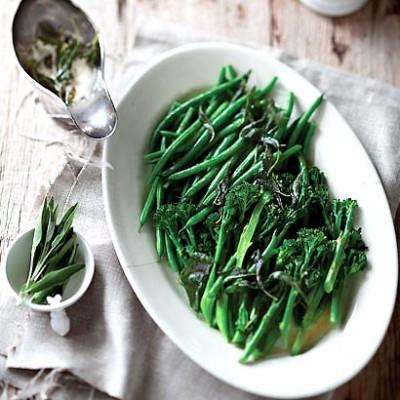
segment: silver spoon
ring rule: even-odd
[[[97,32],[87,15],[80,9],[68,0],[22,0],[15,15],[12,28],[13,43],[18,62],[34,86],[39,89],[40,99],[49,114],[53,116],[64,125],[77,127],[81,132],[94,139],[103,139],[109,137],[115,130],[117,123],[117,114],[104,81],[104,50],[100,38],[96,44],[96,61],[90,68],[90,83],[85,95],[76,100],[69,101],[63,99],[40,80],[37,73],[32,73],[32,57],[36,50],[38,30],[45,26],[53,32],[60,32],[66,37],[78,37],[83,44],[88,46],[96,39]]]

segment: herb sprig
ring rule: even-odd
[[[78,258],[78,251],[77,236],[73,229],[72,224],[77,208],[77,204],[70,207],[64,215],[59,223],[57,223],[58,211],[58,206],[55,204],[53,196],[49,199],[45,198],[42,204],[39,212],[37,224],[34,231],[31,252],[29,271],[26,281],[20,292],[21,299],[30,296],[30,301],[34,303],[41,304],[45,303],[47,296],[54,296],[57,294],[61,294],[70,277],[86,266],[77,262]]]

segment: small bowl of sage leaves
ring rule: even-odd
[[[78,204],[73,205],[65,212],[63,216],[59,216],[58,208],[53,197],[44,199],[38,215],[36,227],[18,235],[8,248],[5,261],[5,269],[6,279],[14,295],[20,303],[26,304],[35,311],[51,312],[64,309],[70,306],[80,299],[89,287],[93,277],[95,266],[93,254],[87,242],[80,234],[75,232],[72,225]],[[55,297],[59,301],[52,301]]]

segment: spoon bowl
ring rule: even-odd
[[[114,133],[117,123],[117,114],[104,80],[104,47],[94,25],[86,14],[69,0],[22,0],[15,15],[12,28],[13,45],[18,62],[30,81],[38,90],[40,94],[40,100],[48,113],[56,118],[59,123],[69,128],[74,127],[92,139],[105,139]],[[45,24],[54,32],[58,32],[70,37],[77,37],[83,45],[90,45],[98,36],[96,62],[91,67],[91,76],[85,83],[86,88],[84,96],[75,101],[69,102],[64,101],[61,97],[38,80],[31,68],[35,44],[37,40],[38,29]]]

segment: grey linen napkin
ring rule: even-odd
[[[199,400],[208,399],[254,400],[261,398],[236,389],[214,378],[188,359],[158,328],[143,309],[125,278],[113,249],[106,225],[101,193],[101,147],[96,147],[89,161],[72,157],[47,191],[68,206],[78,200],[79,209],[74,227],[87,238],[95,254],[96,270],[94,280],[86,295],[67,312],[71,320],[71,333],[65,338],[58,337],[51,331],[47,315],[32,312],[23,307],[17,307],[14,300],[0,286],[0,380],[21,388],[21,399],[37,394],[41,398],[115,398],[150,400],[187,399]],[[400,112],[399,108],[400,90],[377,81],[350,74],[290,56],[281,51],[263,48],[297,71],[321,90],[328,90],[328,98],[337,107],[361,140],[374,163],[384,184],[393,217],[399,203],[398,185],[400,162]],[[155,56],[170,48],[191,41],[208,40],[207,36],[147,19],[145,24],[139,26],[136,42],[124,78],[120,80],[121,88]]]

